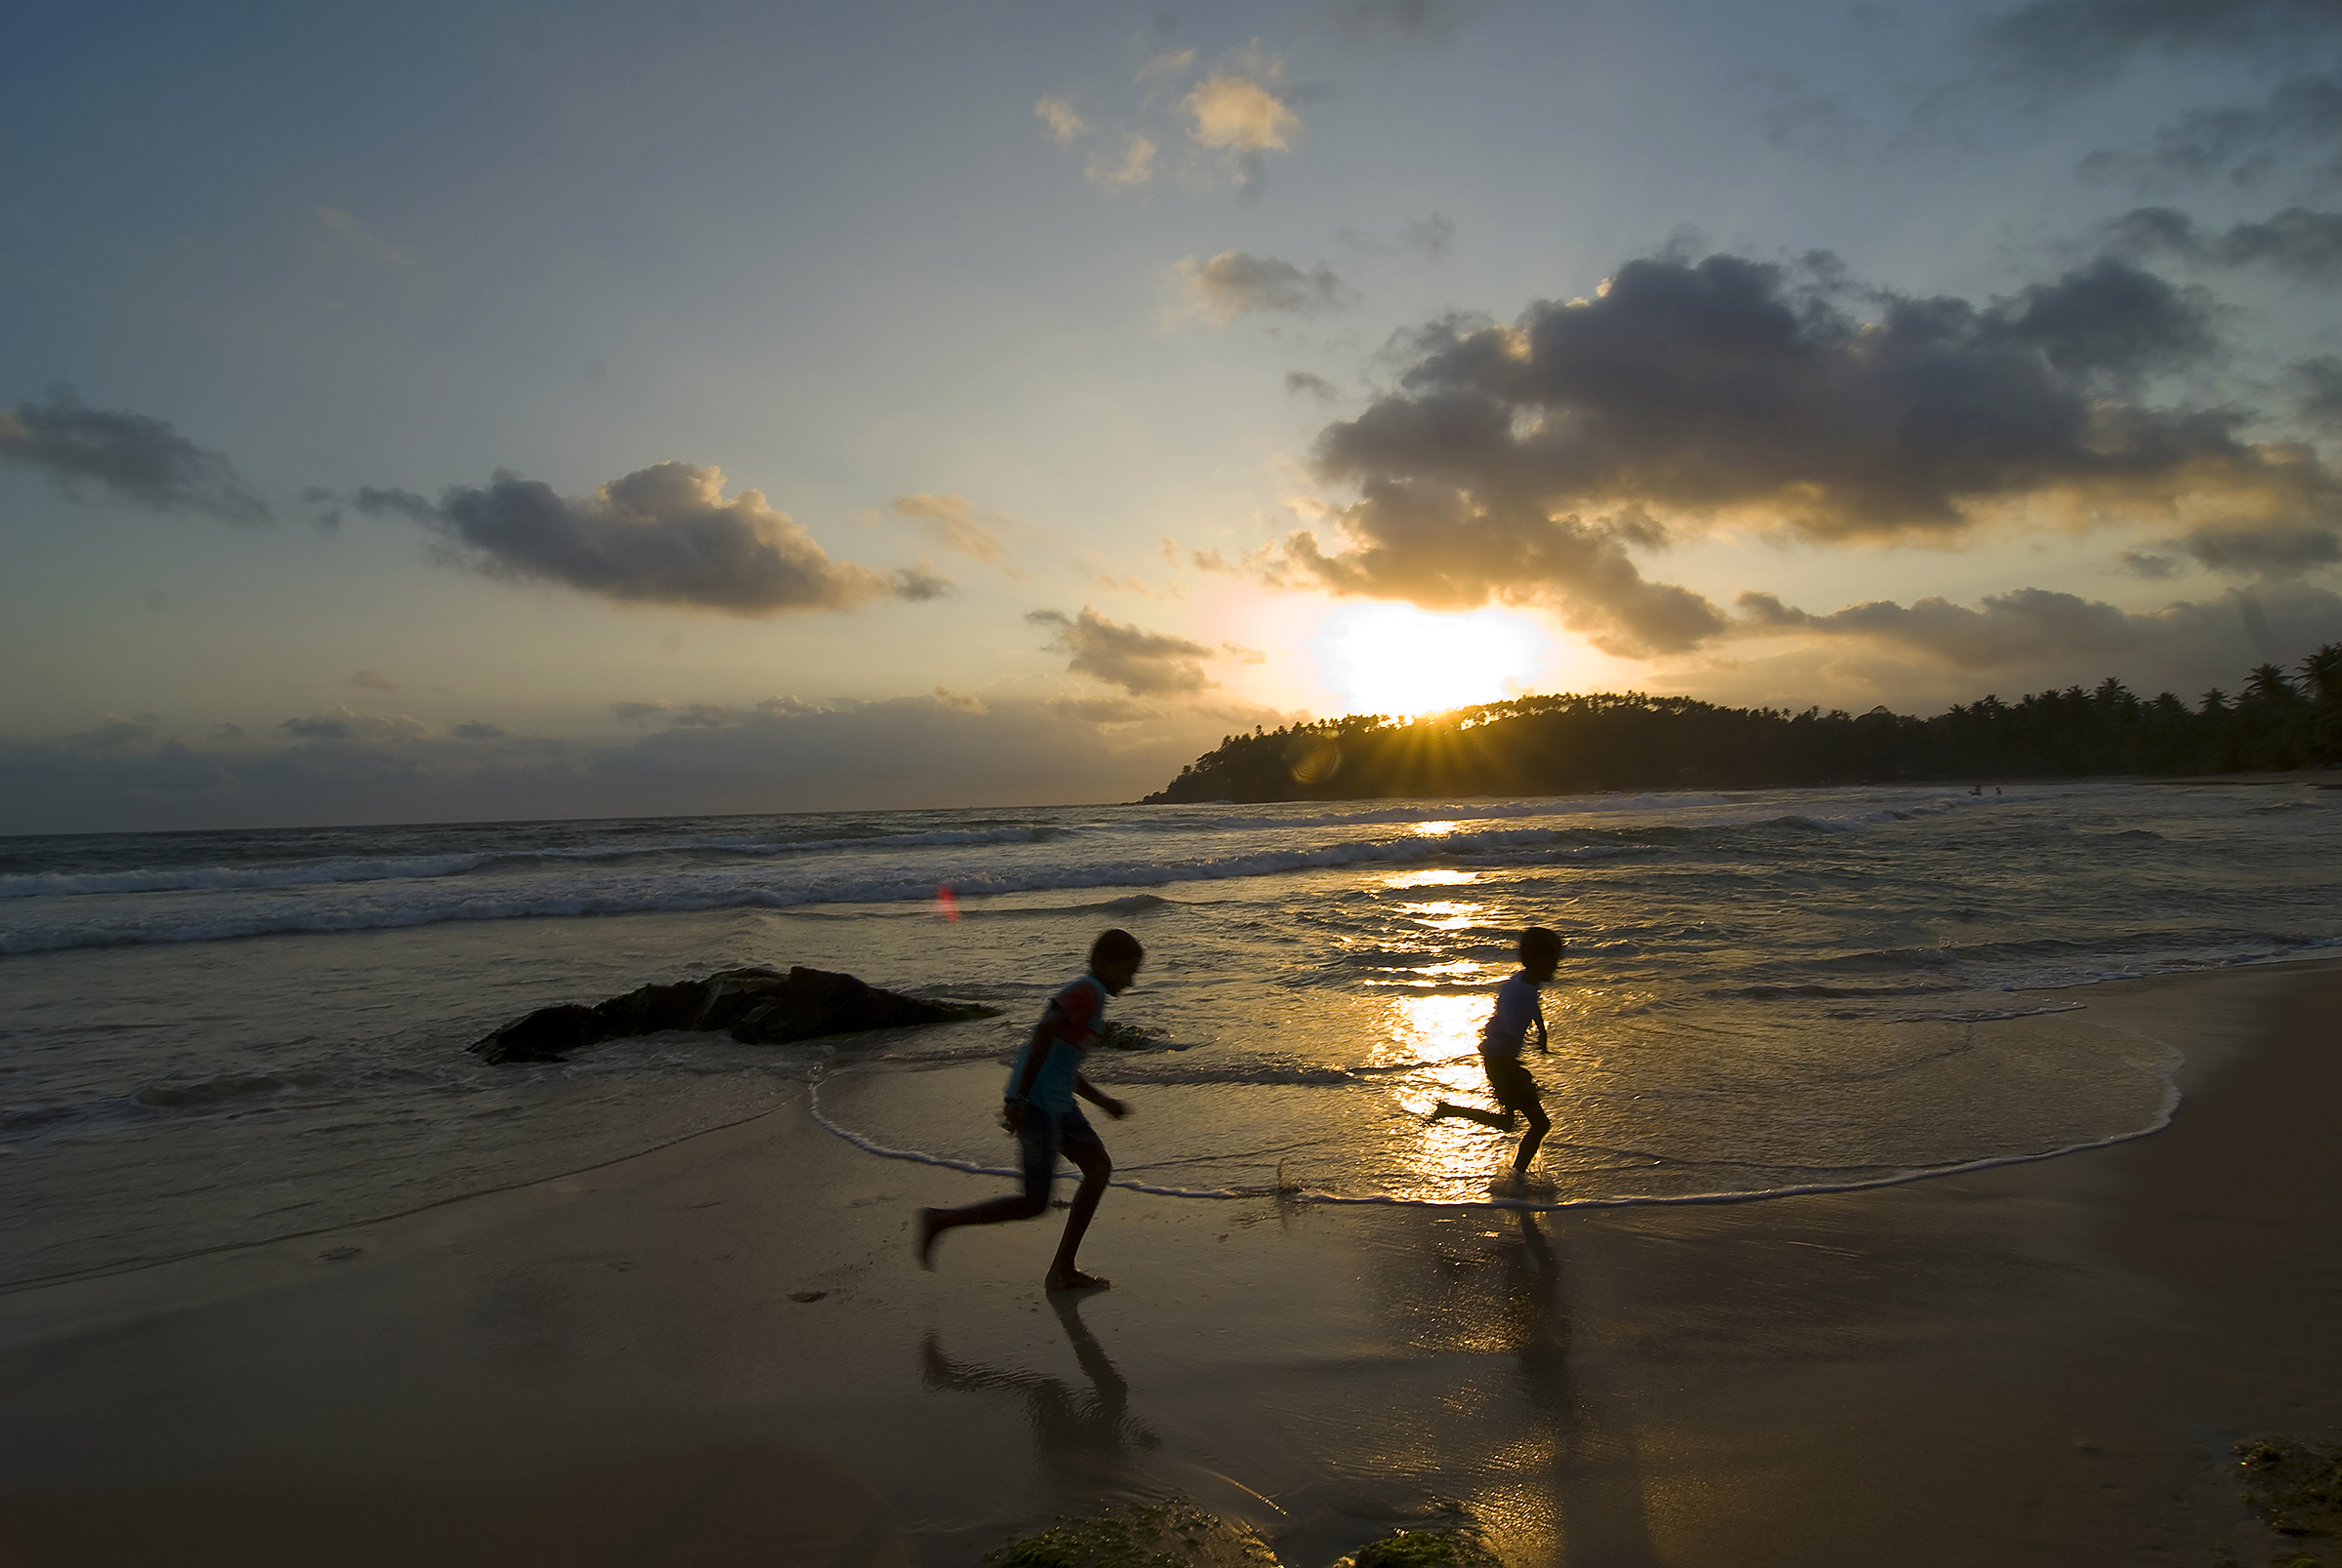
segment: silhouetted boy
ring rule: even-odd
[[[1494,1010],[1482,1032],[1481,1055],[1494,1098],[1504,1110],[1493,1112],[1440,1101],[1429,1119],[1457,1116],[1510,1132],[1516,1124],[1516,1116],[1526,1116],[1528,1126],[1514,1162],[1514,1179],[1523,1178],[1551,1125],[1541,1104],[1541,1091],[1520,1061],[1525,1036],[1533,1024],[1539,1051],[1549,1051],[1538,988],[1553,977],[1564,952],[1563,939],[1550,928],[1532,927],[1524,932],[1517,946],[1522,968],[1500,985]]]
[[[1145,957],[1142,945],[1128,932],[1111,928],[1098,937],[1091,947],[1088,972],[1056,993],[1012,1068],[1004,1098],[1002,1123],[1019,1138],[1024,1193],[948,1210],[924,1209],[919,1212],[918,1257],[922,1266],[931,1267],[934,1244],[946,1229],[1034,1218],[1046,1210],[1060,1153],[1079,1168],[1081,1178],[1057,1253],[1044,1281],[1048,1291],[1101,1289],[1110,1281],[1078,1270],[1075,1254],[1110,1178],[1111,1164],[1105,1147],[1073,1103],[1077,1094],[1118,1120],[1128,1113],[1123,1103],[1095,1089],[1079,1072],[1083,1057],[1102,1035],[1105,1002],[1129,987]]]

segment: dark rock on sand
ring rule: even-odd
[[[646,985],[590,1007],[570,1004],[539,1010],[488,1035],[468,1048],[489,1064],[560,1060],[567,1052],[610,1039],[671,1030],[723,1031],[745,1044],[777,1044],[839,1033],[942,1023],[993,1015],[996,1010],[972,1004],[928,1001],[878,989],[848,974],[826,972],[798,966],[785,973],[764,966],[726,970],[698,981]]]

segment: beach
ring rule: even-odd
[[[2264,1562],[2273,1544],[2238,1498],[2232,1444],[2270,1431],[2329,1437],[2342,1423],[2342,1186],[2329,1153],[2342,972],[2320,960],[2096,986],[2088,1008],[2184,1042],[2178,1112],[2156,1134],[2055,1157],[1844,1193],[1544,1213],[1110,1194],[1083,1260],[1115,1282],[1094,1297],[1042,1296],[1052,1221],[948,1237],[931,1275],[909,1255],[913,1210],[987,1194],[991,1180],[868,1154],[814,1122],[803,1098],[649,1153],[393,1218],[0,1295],[0,1428],[9,1562],[971,1562],[1017,1532],[1118,1499],[1178,1493],[1264,1530],[1288,1564],[1320,1564],[1451,1498],[1485,1519],[1509,1564],[1689,1564]]]

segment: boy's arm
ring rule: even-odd
[[[1075,1094],[1098,1106],[1111,1117],[1118,1120],[1128,1115],[1128,1107],[1123,1102],[1097,1089],[1086,1077],[1077,1074],[1075,1081]]]

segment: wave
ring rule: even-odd
[[[532,881],[491,890],[439,879],[331,904],[312,901],[150,907],[97,919],[27,921],[0,931],[0,954],[80,947],[211,941],[273,935],[410,928],[442,922],[790,907],[822,904],[924,904],[947,882],[961,901],[1004,894],[1221,880],[1364,864],[1483,860],[1539,851],[1550,861],[1591,860],[1636,852],[1626,846],[1572,845],[1552,829],[1529,828],[1254,851],[1213,859],[1114,861],[1090,864],[960,868],[945,865],[803,875],[793,880],[745,880],[743,867],[702,868],[697,874],[669,867],[657,877],[595,882],[576,877],[551,887]],[[1123,912],[1143,912],[1150,905],[1116,899]]]
[[[623,863],[630,860],[683,856],[764,859],[834,851],[1040,843],[1062,836],[1061,828],[1038,825],[982,829],[956,829],[794,840],[703,838],[645,843],[547,847],[524,851],[480,850],[415,856],[371,858],[338,857],[287,864],[236,866],[165,867],[85,872],[53,871],[0,874],[0,899],[128,893],[229,891],[450,877],[484,870],[521,871],[540,866],[564,867],[583,863]]]

